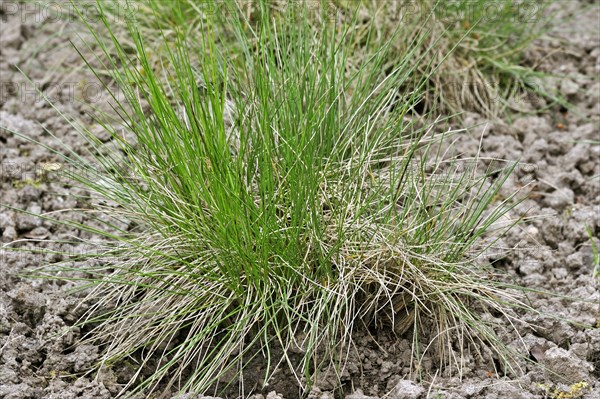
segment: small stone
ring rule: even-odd
[[[563,79],[561,83],[561,84],[560,88],[563,95],[572,95],[577,94],[580,89],[579,85],[577,83],[570,79]]]
[[[2,236],[3,241],[7,242],[14,241],[17,237],[17,233],[16,229],[12,226],[6,226],[3,231]]]
[[[541,273],[543,270],[543,263],[537,260],[533,259],[528,259],[519,264],[519,270],[522,274],[526,275],[530,275],[536,273]]]
[[[408,380],[402,380],[396,385],[392,391],[389,396],[390,399],[417,399],[421,397],[425,390],[422,386],[418,385],[412,381]]]
[[[580,359],[572,353],[559,347],[552,347],[545,352],[542,362],[547,369],[547,378],[557,378],[554,376],[558,375],[567,380],[570,385],[578,382],[589,380],[589,373],[593,368],[591,364]]]
[[[17,215],[17,229],[21,231],[31,231],[37,227],[41,226],[42,220],[38,217],[31,214],[22,213]],[[32,213],[39,214],[41,213],[41,209],[37,213],[37,208],[33,208],[33,210],[30,210]]]
[[[479,384],[467,383],[462,387],[461,392],[461,394],[466,397],[468,398],[481,393],[485,387],[486,386]]]
[[[566,278],[569,274],[566,268],[557,268],[553,270],[553,273],[556,279],[561,280]]]
[[[574,192],[570,189],[565,187],[555,191],[549,194],[545,197],[543,201],[545,205],[554,209],[558,211],[562,211],[565,207],[574,203]]]
[[[539,232],[539,230],[534,226],[529,226],[526,231],[528,232],[526,233],[532,237],[536,237]]]
[[[0,226],[3,227],[10,226],[14,226],[14,216],[12,212],[0,212]]]

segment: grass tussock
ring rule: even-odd
[[[82,126],[77,127],[88,142],[95,166],[83,161],[71,148],[62,149],[72,179],[109,202],[88,210],[104,227],[79,226],[108,238],[111,243],[94,254],[98,264],[84,268],[96,303],[81,323],[95,326],[88,339],[103,346],[102,368],[131,357],[137,360],[137,371],[124,391],[130,393],[175,387],[182,391],[206,392],[229,375],[234,382],[251,358],[265,357],[265,382],[277,367],[286,366],[304,389],[309,389],[318,370],[333,365],[340,373],[352,347],[353,331],[366,325],[412,336],[416,366],[425,351],[433,351],[442,364],[461,370],[455,347],[472,342],[490,347],[501,361],[510,365],[510,353],[497,337],[486,313],[510,317],[509,307],[526,307],[516,293],[476,258],[509,226],[498,222],[518,201],[514,196],[502,199],[497,193],[513,169],[494,164],[484,169],[477,154],[461,159],[446,156],[452,136],[461,132],[437,132],[435,126],[412,123],[415,106],[427,96],[440,68],[422,68],[448,57],[448,50],[421,21],[406,49],[395,46],[403,29],[383,34],[376,18],[359,24],[360,9],[345,20],[321,18],[322,23],[312,24],[322,9],[285,8],[274,17],[271,3],[255,2],[252,13],[230,2],[229,13],[203,14],[184,1],[175,14],[198,12],[194,23],[204,34],[193,37],[188,29],[162,29],[165,51],[151,53],[138,21],[129,21],[126,42],[105,18],[106,36],[91,26],[101,52],[95,63],[105,62],[95,73],[109,71],[120,92],[113,98],[125,132],[104,121],[117,148],[110,150]],[[449,36],[442,43],[469,43]],[[117,227],[125,219],[132,228]],[[151,375],[141,375],[150,366]]]

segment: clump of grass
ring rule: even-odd
[[[414,60],[428,56],[408,50],[385,75],[381,75],[394,48],[368,35],[364,46],[373,50],[348,73],[348,61],[357,41],[356,21],[310,25],[305,8],[286,9],[278,18],[272,18],[266,2],[259,2],[251,21],[236,7],[228,14],[202,17],[203,37],[191,47],[184,31],[174,31],[173,46],[166,46],[166,71],[157,70],[134,20],[128,24],[129,42],[119,41],[105,18],[106,37],[92,30],[103,53],[98,59],[124,95],[113,100],[130,140],[108,122],[103,124],[119,147],[111,151],[83,127],[77,126],[92,149],[97,165],[90,165],[68,147],[62,156],[72,179],[116,206],[96,205],[88,212],[96,216],[92,224],[79,226],[111,240],[92,256],[99,264],[62,270],[85,272],[95,303],[81,323],[95,326],[88,339],[103,346],[100,368],[132,356],[140,368],[123,392],[133,393],[175,387],[182,391],[207,392],[227,375],[238,377],[251,359],[263,355],[266,365],[265,382],[278,366],[287,366],[303,388],[309,388],[319,370],[333,365],[340,373],[352,345],[353,332],[362,325],[387,327],[399,334],[412,333],[416,362],[429,349],[446,365],[460,367],[453,343],[480,342],[492,348],[501,361],[510,365],[510,354],[482,313],[508,314],[509,306],[528,307],[476,257],[492,244],[483,237],[501,233],[510,226],[497,224],[517,202],[515,196],[497,202],[499,190],[513,167],[460,168],[460,159],[446,157],[447,139],[457,132],[435,134],[435,126],[418,127],[405,118],[420,99],[429,74],[415,80]],[[412,40],[419,49],[429,33],[425,29]],[[235,46],[228,45],[233,37],[219,35],[225,25],[234,33]],[[301,348],[299,359],[292,359],[290,348]],[[151,375],[142,377],[142,369],[153,366]],[[118,227],[123,219],[134,229]]]
[[[523,53],[532,43],[550,30],[552,19],[548,12],[551,1],[517,2],[510,0],[503,0],[492,3],[484,0],[457,0],[453,1],[424,0],[413,2],[363,2],[364,16],[370,29],[363,28],[363,35],[374,34],[383,42],[390,41],[393,48],[387,61],[389,66],[411,47],[410,37],[423,28],[427,28],[428,36],[415,52],[427,56],[414,58],[413,65],[422,74],[429,76],[424,91],[424,98],[420,105],[424,112],[431,111],[449,114],[457,114],[467,111],[474,111],[489,117],[498,117],[506,111],[525,111],[528,107],[523,103],[533,99],[534,107],[543,98],[564,104],[559,95],[548,91],[540,83],[546,75],[522,62]],[[360,39],[356,44],[356,50],[360,54],[362,45]],[[426,73],[432,64],[436,69],[431,73]],[[399,26],[401,31],[400,35],[394,35]],[[355,3],[350,0],[349,8]]]

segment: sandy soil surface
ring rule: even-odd
[[[529,300],[539,315],[519,315],[523,321],[516,324],[518,334],[511,328],[498,332],[506,342],[517,347],[534,362],[521,362],[523,374],[496,375],[495,365],[477,355],[468,344],[462,353],[461,376],[450,376],[449,370],[438,370],[429,358],[422,363],[422,380],[410,375],[410,340],[378,332],[379,347],[368,333],[357,337],[357,347],[342,378],[346,386],[346,398],[443,399],[600,398],[600,278],[592,278],[593,252],[585,226],[591,230],[600,248],[600,80],[600,7],[581,1],[557,1],[557,26],[550,39],[540,40],[527,52],[524,63],[537,64],[541,70],[567,76],[550,82],[575,106],[571,111],[557,109],[487,121],[482,115],[467,113],[463,126],[479,125],[462,134],[460,146],[465,153],[476,153],[482,133],[484,156],[521,161],[505,190],[506,194],[533,179],[536,183],[530,197],[514,211],[514,215],[545,215],[517,227],[500,244],[515,251],[490,253],[488,257],[520,284],[585,299],[581,302],[532,294]],[[58,334],[82,315],[89,303],[80,304],[81,294],[67,292],[75,283],[22,277],[23,273],[45,264],[63,259],[51,249],[81,253],[91,234],[64,226],[57,226],[34,215],[81,206],[76,194],[86,194],[46,172],[48,163],[59,159],[49,150],[0,128],[0,182],[1,204],[27,210],[24,214],[7,207],[0,207],[0,242],[39,249],[40,253],[18,253],[0,250],[0,399],[26,399],[115,398],[132,370],[126,362],[100,375],[83,375],[98,357],[99,347],[77,344],[85,331],[76,329],[67,334]],[[73,38],[82,29],[66,16],[57,17],[43,6],[23,6],[3,0],[0,4],[0,124],[46,144],[58,145],[52,135],[85,153],[81,137],[34,89],[41,89],[61,111],[93,126],[89,104],[108,110],[107,101],[90,75],[79,67],[82,61],[66,38]],[[256,392],[254,399],[298,398],[298,387],[283,371],[265,388]],[[332,398],[332,376],[323,373],[310,398]],[[544,105],[542,100],[530,99],[519,104],[533,111]],[[94,128],[103,141],[110,138],[100,130]],[[54,244],[47,240],[68,240],[72,243]],[[558,23],[575,15],[570,24]],[[193,399],[173,392],[169,396]],[[262,366],[255,368],[257,380]],[[30,78],[29,83],[17,66]]]

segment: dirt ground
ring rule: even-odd
[[[499,333],[503,340],[521,351],[533,361],[520,363],[523,372],[500,377],[489,358],[479,356],[471,345],[464,345],[459,373],[437,369],[431,359],[424,358],[420,377],[410,373],[411,340],[378,332],[379,345],[366,333],[359,334],[346,372],[342,375],[347,399],[387,398],[396,399],[469,399],[600,398],[600,277],[593,278],[593,253],[586,227],[591,230],[600,248],[600,16],[600,5],[576,0],[557,2],[556,28],[549,39],[539,40],[527,52],[523,62],[565,76],[549,82],[574,105],[569,111],[555,107],[545,112],[535,112],[544,106],[543,99],[524,99],[518,105],[533,112],[513,115],[502,120],[487,120],[479,114],[468,113],[461,127],[470,127],[459,139],[462,152],[475,154],[483,133],[482,156],[521,161],[505,190],[506,194],[531,181],[536,182],[529,198],[515,209],[512,216],[538,216],[512,230],[499,246],[514,249],[488,254],[517,283],[575,297],[581,301],[532,294],[529,299],[539,315],[518,314],[522,321]],[[0,398],[13,399],[104,399],[115,398],[131,372],[126,363],[98,376],[83,375],[98,357],[98,346],[77,345],[84,331],[76,329],[67,334],[58,334],[73,324],[90,304],[81,303],[81,294],[67,292],[76,283],[24,277],[20,274],[63,257],[51,251],[55,248],[76,253],[83,251],[90,234],[65,226],[58,226],[34,216],[82,205],[76,195],[86,193],[52,177],[49,165],[59,159],[49,150],[0,128],[0,244],[40,249],[40,253],[16,253],[0,249]],[[75,35],[81,32],[69,13],[58,17],[48,8],[37,3],[25,6],[4,0],[0,1],[0,124],[47,145],[58,145],[53,135],[85,154],[81,136],[42,97],[37,88],[50,98],[60,111],[93,125],[88,105],[108,110],[107,99],[91,76],[80,68],[81,60],[66,37],[81,45]],[[298,398],[298,387],[283,371],[265,389],[255,391],[254,399]],[[332,398],[333,377],[323,372],[310,398]],[[51,244],[47,240],[66,240],[80,243]],[[172,391],[172,398],[195,398]],[[94,128],[103,141],[110,137]],[[29,213],[20,213],[10,207],[25,209]],[[569,24],[560,22],[574,16]],[[247,381],[247,387],[259,383]]]

